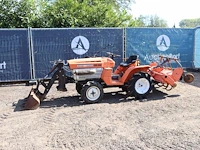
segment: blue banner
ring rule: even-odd
[[[100,28],[96,28],[88,29],[90,28],[78,29],[73,29],[63,28],[61,29],[31,29],[32,35],[33,52],[34,60],[34,64],[35,78],[43,78],[50,70],[53,64],[53,61],[60,59],[65,61],[69,59],[88,57],[108,56],[106,52],[110,52],[116,54],[121,56],[114,59],[117,66],[123,59],[123,30],[122,28],[105,28],[107,29]]]
[[[196,28],[195,31],[195,35],[194,50],[194,68],[198,68],[199,70],[200,66],[200,28]]]
[[[148,64],[154,61],[159,62],[159,56],[161,55],[169,57],[178,58],[183,67],[190,68],[192,68],[193,64],[193,60],[194,38],[194,29],[190,29],[170,28],[127,28],[125,32],[126,34],[126,39],[125,43],[126,47],[126,57],[128,57],[133,54],[139,55],[139,58],[141,62],[141,64]]]
[[[65,28],[57,29],[59,28],[50,29],[46,29],[1,29],[0,32],[0,82],[29,80],[35,78],[43,78],[50,70],[54,61],[60,59],[65,61],[69,59],[89,57],[108,56],[107,51],[121,56],[114,58],[117,67],[123,60],[124,54],[125,53],[125,57],[135,54],[140,56],[139,57],[141,64],[148,64],[154,61],[159,62],[159,55],[163,55],[180,59],[182,66],[188,68],[200,68],[200,57],[199,53],[200,45],[200,28],[192,29],[170,28],[126,28],[124,33],[124,28],[72,28],[74,29]],[[31,40],[31,54],[29,46]],[[125,44],[125,52],[124,50],[124,42]]]
[[[0,29],[0,54],[1,52],[0,59],[0,82],[15,81],[20,81],[27,80],[31,79],[30,65],[29,54],[29,48],[28,33],[28,29]]]

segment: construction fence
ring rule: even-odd
[[[110,52],[121,56],[114,58],[117,66],[126,58],[134,54],[138,55],[141,62],[141,64],[148,64],[153,61],[159,61],[159,55],[178,58],[184,68],[200,68],[200,43],[200,28],[191,29],[171,28],[29,28],[27,29],[0,29],[0,82],[23,81],[27,81],[42,78],[49,72],[55,60],[61,59],[65,62],[69,59],[89,57],[108,56],[106,52]]]

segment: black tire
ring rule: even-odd
[[[122,91],[127,93],[128,92],[128,88],[127,85],[124,85],[121,87]]]
[[[128,85],[128,93],[130,96],[134,96],[137,99],[141,99],[146,98],[147,95],[152,91],[153,87],[153,83],[149,74],[141,72],[136,74],[135,74],[129,82]]]
[[[103,86],[97,82],[93,81],[88,81],[90,82],[86,82],[88,83],[84,85],[81,91],[81,98],[87,103],[95,103],[100,102],[103,98],[104,94],[103,90]]]
[[[83,85],[80,83],[76,83],[76,90],[80,95],[81,93],[81,92]]]

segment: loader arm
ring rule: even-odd
[[[31,91],[30,91],[29,95],[26,99],[26,101],[24,105],[24,109],[35,109],[39,107],[41,101],[43,101],[51,88],[55,81],[58,80],[58,84],[57,89],[59,91],[67,91],[65,84],[69,82],[74,82],[74,79],[65,75],[65,70],[63,68],[64,65],[63,62],[59,62],[55,65],[54,65],[50,72],[48,74],[44,79],[40,80],[37,81],[37,85],[36,87],[32,87]],[[41,84],[44,88],[44,90],[43,92],[39,91],[39,87]],[[52,74],[50,73],[53,73],[52,77],[48,80],[46,78]]]

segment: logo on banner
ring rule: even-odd
[[[4,60],[3,63],[0,63],[0,72],[4,72],[2,71],[6,69],[6,62]]]
[[[89,46],[90,46],[89,42],[87,38],[83,36],[78,36],[74,38],[71,43],[71,48],[75,54],[79,55],[83,55],[83,54],[87,53],[88,49],[89,51]]]
[[[161,51],[166,51],[170,46],[170,40],[168,36],[164,35],[160,35],[157,39],[156,44],[157,48]]]

